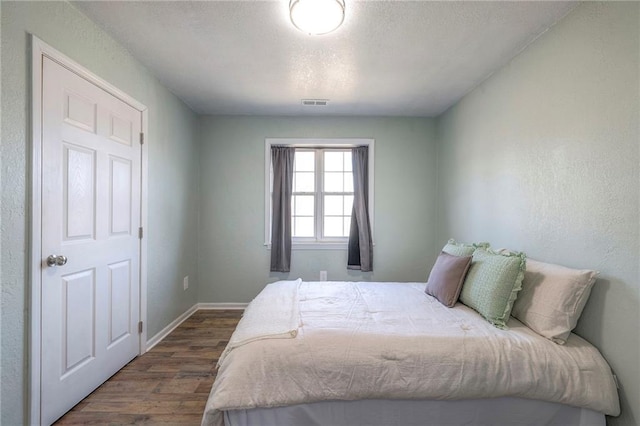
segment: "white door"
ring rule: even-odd
[[[141,112],[45,56],[43,60],[42,103],[42,212],[41,371],[41,423],[52,423],[137,355],[139,351],[138,324],[140,317],[139,297],[140,285],[140,245],[138,230],[140,224]]]

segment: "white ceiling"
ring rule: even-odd
[[[577,3],[545,1],[486,2],[460,1],[437,2],[425,1],[362,1],[346,0],[346,17],[343,26],[333,33],[322,36],[309,36],[297,30],[288,20],[288,0],[273,1],[188,1],[166,2],[138,1],[77,1],[74,5],[108,32],[154,73],[161,82],[199,114],[296,115],[360,115],[437,116],[516,55],[526,46],[570,11]],[[327,107],[302,107],[299,100],[308,98],[330,99]]]

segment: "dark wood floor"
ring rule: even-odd
[[[199,425],[211,387],[216,375],[216,362],[224,349],[242,314],[242,310],[199,310],[149,352],[135,359],[102,385],[59,420],[55,425],[100,424],[118,425],[133,424]]]

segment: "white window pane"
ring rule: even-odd
[[[324,175],[324,192],[343,192],[344,188],[343,187],[343,173],[339,172],[325,172]]]
[[[312,217],[293,217],[293,237],[314,237],[314,221]]]
[[[324,237],[340,237],[344,236],[343,231],[343,217],[324,217]]]
[[[294,175],[294,192],[314,192],[315,189],[314,174],[313,172],[295,172]]]
[[[295,216],[314,216],[314,196],[306,195],[295,195],[292,197],[294,204],[292,211]]]
[[[348,237],[350,233],[351,217],[345,217],[344,220],[344,236],[347,237]]]
[[[344,153],[340,151],[324,151],[324,167],[325,171],[343,171],[343,161]]]
[[[344,153],[344,170],[347,171],[352,171],[352,152],[350,151],[348,151]]]
[[[324,198],[324,215],[331,216],[337,216],[343,214],[343,196],[330,195],[326,195]]]
[[[347,192],[354,192],[353,183],[353,173],[349,172],[350,173],[344,173],[344,191]]]
[[[314,171],[315,167],[315,152],[311,151],[296,151],[294,159],[294,171]]]
[[[344,207],[343,214],[347,216],[351,216],[352,212],[353,200],[354,196],[344,196]]]

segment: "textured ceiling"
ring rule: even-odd
[[[246,1],[160,2],[82,1],[72,3],[108,32],[153,72],[165,85],[198,113],[209,114],[294,115],[374,115],[437,116],[516,55],[528,44],[570,11],[576,3],[547,1],[517,2],[346,1],[346,17],[343,26],[333,33],[322,36],[309,36],[297,30],[288,20],[288,0],[275,1]],[[308,98],[330,99],[327,107],[301,106],[300,100]]]

